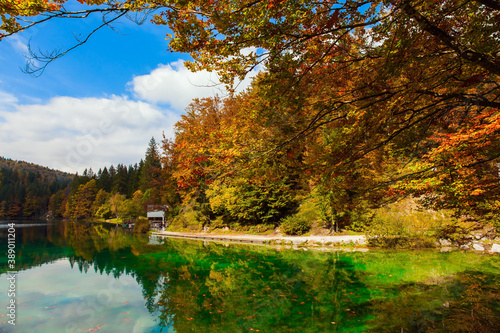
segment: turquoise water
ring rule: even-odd
[[[500,332],[500,256],[457,252],[412,251],[326,252],[284,249],[236,244],[223,244],[132,235],[112,226],[79,222],[18,222],[16,226],[16,325],[12,326],[7,315],[0,317],[0,332],[349,332]],[[10,300],[7,261],[7,256],[0,259],[0,303],[5,314]],[[1,245],[7,253],[7,221],[0,224]]]

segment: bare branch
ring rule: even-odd
[[[128,10],[123,10],[121,13],[109,20],[105,20],[103,16],[103,23],[90,32],[84,39],[82,39],[75,37],[77,43],[71,47],[63,51],[59,50],[55,50],[48,53],[39,51],[40,53],[38,54],[34,52],[29,44],[29,48],[30,58],[27,63],[25,69],[24,67],[23,72],[31,75],[35,77],[42,75],[47,66],[52,62],[62,57],[71,51],[84,44],[89,40],[91,36],[104,27],[109,26],[113,22],[124,16],[128,13]],[[42,63],[42,65],[36,64],[38,62]]]
[[[420,90],[416,92],[427,95],[430,95],[437,98],[446,99],[457,99],[467,103],[467,104],[471,104],[479,106],[487,107],[500,108],[500,102],[490,101],[483,96],[475,94],[467,94],[463,93],[461,94],[457,93],[449,94],[441,94],[431,91],[424,90]]]
[[[0,40],[7,37],[14,35],[18,33],[29,29],[35,26],[50,20],[57,18],[74,18],[81,19],[86,18],[95,13],[112,13],[117,12],[130,11],[126,8],[115,7],[111,7],[107,8],[101,8],[91,9],[79,11],[60,11],[48,13],[38,15],[44,18],[36,21],[32,21],[25,19],[20,20],[27,23],[29,23],[11,32],[6,33],[1,36]]]

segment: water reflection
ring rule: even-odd
[[[240,245],[232,245],[173,239],[160,240],[130,234],[113,225],[78,223],[59,223],[18,229],[18,255],[19,269],[28,272],[38,269],[37,275],[50,280],[51,276],[57,274],[59,289],[66,290],[68,285],[85,284],[85,294],[65,301],[74,306],[91,295],[100,295],[110,290],[109,283],[130,279],[140,289],[141,297],[125,307],[114,308],[91,328],[104,332],[127,331],[124,321],[116,322],[122,312],[149,313],[148,320],[143,315],[126,317],[132,322],[144,321],[141,332],[151,331],[202,332],[467,332],[497,332],[500,325],[500,297],[498,256],[481,255],[466,253],[405,252],[323,253],[311,251],[277,250],[271,248]],[[67,260],[76,274],[45,268],[61,260]],[[1,261],[2,272],[6,271],[6,262]],[[0,237],[5,240],[6,234],[0,230]]]

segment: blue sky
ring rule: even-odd
[[[95,34],[89,42],[48,65],[44,73],[38,79],[24,73],[19,69],[25,67],[28,42],[34,50],[48,51],[72,46],[75,42],[74,35],[84,33],[101,23],[99,16],[91,19],[69,21],[65,20],[50,21],[38,27],[0,41],[0,156],[31,162],[69,172],[81,172],[90,167],[96,171],[102,167],[120,163],[127,165],[136,163],[143,157],[149,141],[153,135],[159,143],[164,132],[167,137],[173,137],[173,126],[193,98],[225,94],[220,86],[213,86],[217,79],[216,74],[204,72],[190,73],[183,65],[183,61],[190,59],[189,55],[168,52],[165,38],[168,28],[147,23],[141,26],[124,18],[112,25],[117,31],[106,28]],[[249,78],[238,88],[243,90],[248,84]]]

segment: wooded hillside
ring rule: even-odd
[[[74,175],[27,162],[8,159],[0,157],[0,218],[16,218],[39,217],[46,214],[49,210],[51,203],[59,193],[61,195],[69,190],[69,185]]]

